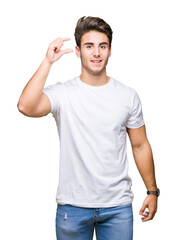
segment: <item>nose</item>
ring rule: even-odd
[[[99,57],[100,55],[100,48],[97,46],[95,46],[94,51],[93,53],[94,57]]]

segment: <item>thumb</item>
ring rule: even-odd
[[[146,208],[146,204],[144,202],[139,212],[139,213],[141,216],[144,212]]]

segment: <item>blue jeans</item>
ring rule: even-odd
[[[57,240],[92,240],[93,238],[94,227],[95,227],[96,235],[97,240],[133,240],[133,217],[132,204],[124,205],[115,207],[101,208],[88,208],[78,207],[66,204],[67,205],[62,205],[58,204],[57,208],[56,219],[56,232]]]

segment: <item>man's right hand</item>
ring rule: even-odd
[[[74,51],[71,49],[67,49],[61,50],[62,47],[64,43],[64,41],[67,41],[71,39],[69,38],[57,38],[56,40],[52,41],[49,45],[46,55],[46,57],[49,63],[51,63],[51,64],[58,60],[59,60],[60,57],[67,53],[70,53]]]
[[[17,106],[20,112],[27,116],[34,117],[39,117],[47,115],[51,110],[51,105],[50,101],[45,93],[42,92],[46,80],[52,64],[56,61],[63,55],[67,53],[73,52],[73,50],[71,49],[67,49],[61,50],[62,45],[63,47],[64,41],[70,40],[70,38],[57,38],[57,39],[50,43],[47,51],[45,59],[43,60],[38,69],[26,85],[22,93],[18,102]]]

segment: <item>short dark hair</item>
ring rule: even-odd
[[[75,37],[76,43],[79,48],[81,47],[81,39],[84,34],[88,32],[93,30],[104,33],[106,34],[109,40],[109,47],[111,47],[112,40],[112,36],[113,32],[110,26],[102,19],[98,17],[90,17],[92,16],[84,17],[86,16],[82,17],[77,21],[77,25],[76,26],[74,35]]]

